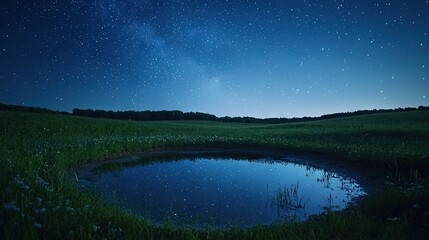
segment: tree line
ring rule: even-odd
[[[212,114],[197,112],[184,112],[176,110],[170,111],[165,110],[161,111],[111,111],[73,108],[72,112],[57,111],[45,108],[14,105],[0,103],[0,111],[14,111],[38,113],[58,114],[97,118],[103,118],[121,120],[148,121],[171,120],[199,120],[225,122],[248,123],[260,123],[271,124],[286,123],[301,122],[315,120],[331,119],[335,118],[355,116],[378,113],[411,111],[424,110],[429,110],[429,106],[420,106],[416,108],[409,107],[405,108],[387,109],[362,110],[351,112],[346,112],[323,115],[319,117],[283,118],[265,118],[243,117],[231,117],[227,116],[223,117],[218,117]]]
[[[80,116],[100,118],[107,118],[121,120],[151,121],[164,120],[202,120],[213,121],[218,120],[216,116],[211,114],[196,112],[184,112],[176,110],[170,111],[165,110],[159,111],[148,111],[150,110],[142,111],[108,111],[102,110],[82,109],[74,108],[71,115]]]
[[[39,113],[56,114],[71,115],[69,112],[52,110],[47,108],[35,107],[24,106],[18,105],[6,104],[0,103],[0,111],[11,111],[22,112]]]
[[[347,117],[379,113],[413,111],[420,110],[429,110],[429,106],[421,106],[417,108],[407,107],[409,108],[384,109],[362,110],[351,112],[346,112],[323,115],[319,117],[283,118],[266,118],[244,117],[231,117],[227,116],[223,117],[218,117],[212,114],[197,112],[184,112],[176,110],[172,111],[108,111],[102,110],[82,109],[74,108],[71,115],[100,118],[106,118],[122,120],[150,121],[163,120],[200,120],[226,122],[247,123],[264,123],[269,124],[288,123],[318,120],[330,119],[342,117]]]

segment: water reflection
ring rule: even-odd
[[[203,226],[207,224],[214,226],[223,226],[230,225],[251,226],[257,224],[271,224],[277,221],[294,220],[305,220],[308,216],[321,213],[327,210],[343,209],[355,197],[363,195],[364,191],[354,180],[326,170],[264,157],[248,157],[244,158],[237,156],[207,156],[196,155],[192,156],[164,156],[160,158],[152,159],[145,158],[140,161],[117,164],[105,164],[94,169],[86,175],[86,181],[81,181],[85,187],[93,187],[104,195],[107,201],[115,202],[136,213],[149,217],[153,222],[160,223],[171,221],[177,224],[187,224],[195,226]]]

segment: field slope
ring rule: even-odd
[[[32,239],[36,238],[59,239],[127,239],[131,238],[164,239],[208,239],[263,238],[268,239],[285,238],[330,239],[334,237],[355,239],[370,238],[419,238],[428,233],[428,191],[426,186],[427,178],[422,176],[429,168],[429,110],[408,112],[386,113],[299,123],[270,125],[208,122],[200,121],[170,121],[148,122],[123,121],[44,114],[0,111],[0,239]],[[105,204],[94,194],[81,191],[70,176],[74,168],[86,163],[98,161],[120,155],[160,149],[171,149],[192,146],[223,147],[258,147],[326,154],[346,162],[377,168],[394,169],[396,175],[400,172],[411,172],[414,177],[412,183],[396,183],[389,187],[382,187],[379,192],[346,211],[341,213],[331,213],[304,223],[280,224],[267,227],[259,226],[249,229],[204,230],[176,229],[173,225],[154,226],[147,220],[124,213],[119,209]],[[414,187],[408,191],[403,191],[405,185]]]

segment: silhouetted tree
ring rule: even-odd
[[[188,112],[184,113],[178,110],[168,111],[148,111],[150,110],[142,111],[111,111],[73,108],[71,115],[98,118],[105,118],[121,120],[151,121],[164,120],[196,120],[215,121],[226,122],[249,123],[264,123],[269,124],[288,123],[309,121],[313,120],[330,119],[342,117],[347,117],[378,113],[412,111],[425,110],[429,110],[429,106],[420,106],[417,108],[413,108],[409,107],[405,108],[387,109],[359,110],[359,111],[328,114],[317,117],[287,118],[265,118],[265,119],[250,117],[231,117],[227,116],[223,117],[216,117],[215,115],[198,112]],[[14,111],[40,113],[60,114],[69,115],[71,113],[51,110],[46,108],[32,107],[4,104],[0,103],[0,111]]]

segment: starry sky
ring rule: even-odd
[[[110,110],[173,110],[206,112],[221,116],[286,117],[317,116],[324,114],[363,109],[429,106],[429,1],[425,0],[218,0],[158,0],[1,0],[0,7],[0,103],[45,107],[57,110],[70,111],[74,108],[86,108]]]

